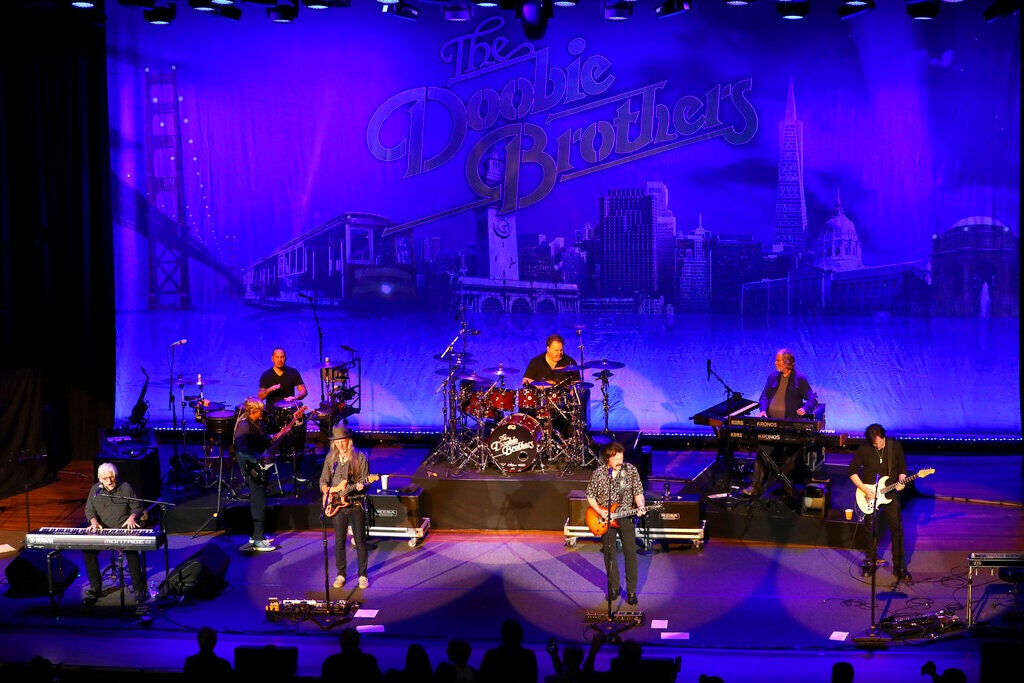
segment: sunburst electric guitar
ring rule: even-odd
[[[328,517],[332,517],[337,514],[340,510],[351,505],[351,502],[347,500],[347,496],[357,490],[358,483],[348,484],[346,482],[342,482],[335,487],[331,487],[324,498],[324,514]],[[372,474],[367,477],[366,482],[363,482],[364,486],[379,480],[379,475]]]
[[[636,515],[637,511],[635,508],[620,510],[618,503],[612,503],[610,515],[607,508],[602,507],[600,514],[591,507],[588,506],[585,513],[586,523],[591,533],[599,537],[604,535],[610,526],[618,528],[619,524],[617,520],[622,518]],[[648,511],[657,510],[661,508],[664,504],[659,502],[647,505],[645,509]]]
[[[878,481],[876,497],[872,500],[868,500],[862,490],[858,488],[856,491],[856,501],[859,508],[865,515],[873,514],[878,506],[884,505],[891,502],[892,498],[886,495],[897,488],[899,482],[891,484],[887,484],[889,477],[884,475]],[[923,478],[929,476],[935,472],[934,468],[920,469],[916,474],[907,476],[902,483],[907,484],[917,478]]]

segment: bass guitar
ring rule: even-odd
[[[282,439],[298,422],[307,407],[302,405],[296,411],[287,425],[275,436],[273,441],[266,451],[255,460],[244,459],[240,461],[247,475],[260,485],[266,483],[267,472],[275,463],[278,449]]]
[[[610,526],[615,527],[619,527],[618,519],[636,515],[637,511],[635,508],[631,509],[619,510],[619,505],[616,503],[611,506],[610,515],[607,508],[601,507],[601,512],[599,513],[592,508],[588,506],[585,513],[586,524],[591,533],[599,537],[604,535]],[[657,510],[663,507],[663,503],[658,502],[646,506],[647,511]]]
[[[348,484],[342,482],[336,487],[331,487],[324,498],[324,514],[328,517],[333,517],[342,509],[353,504],[345,498],[357,489],[357,484]],[[364,486],[373,483],[379,479],[379,475],[371,474],[364,483]]]
[[[872,500],[868,500],[866,496],[860,488],[856,489],[856,501],[859,508],[865,515],[870,515],[880,506],[891,502],[892,498],[885,495],[898,487],[899,483],[887,484],[889,477],[884,476],[879,479],[877,489],[876,497]],[[907,476],[902,483],[907,484],[917,478],[923,478],[929,476],[935,472],[934,468],[920,469],[916,474]]]

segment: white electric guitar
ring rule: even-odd
[[[873,514],[878,506],[884,505],[891,502],[891,498],[886,495],[897,488],[901,482],[887,484],[889,476],[883,476],[878,481],[876,497],[870,501],[859,487],[856,491],[856,501],[859,508],[865,515]],[[920,469],[916,474],[907,476],[901,483],[905,485],[917,478],[923,478],[929,476],[935,472],[934,468]]]

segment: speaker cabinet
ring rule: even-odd
[[[421,525],[422,517],[420,506],[421,486],[410,485],[396,491],[384,493],[369,494],[367,507],[369,527],[416,528]]]
[[[236,677],[245,680],[287,681],[292,679],[297,669],[298,653],[298,648],[294,646],[278,646],[269,644],[264,646],[237,646],[234,651],[234,666]]]
[[[225,578],[230,560],[228,555],[218,546],[212,543],[207,543],[172,570],[168,578],[161,583],[159,590],[160,598],[172,595],[202,599],[212,598],[221,592],[227,583]]]
[[[119,480],[131,484],[138,497],[154,500],[159,499],[161,494],[161,471],[157,448],[134,444],[104,451],[95,456],[92,474],[95,482],[98,468],[102,463],[109,462],[117,467]]]
[[[651,496],[646,497],[648,504],[661,503],[662,508],[648,511],[645,520],[648,527],[653,530],[696,529],[702,526],[700,511],[700,495],[688,494],[659,498]]]
[[[44,549],[32,549],[26,548],[10,562],[4,572],[9,586],[8,594],[13,597],[49,595],[49,584],[47,566],[47,554],[52,551]],[[50,562],[55,593],[63,591],[74,582],[80,572],[78,566],[60,553],[55,553]]]

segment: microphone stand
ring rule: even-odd
[[[853,637],[853,643],[876,647],[883,646],[892,641],[889,637],[881,633],[876,620],[877,561],[877,504],[880,476],[876,473],[874,487],[875,496],[872,501],[871,524],[871,551],[870,555],[876,558],[869,570],[871,577],[871,624],[863,636]]]
[[[308,297],[302,296],[310,302],[310,306],[314,319],[317,330],[318,342],[318,358],[325,363],[323,345],[324,333],[319,320],[316,301],[313,297]],[[330,368],[325,368],[320,371],[320,405],[322,408],[325,400],[325,390],[327,383],[327,375]]]
[[[727,424],[715,427],[716,435],[719,445],[717,460],[724,474],[721,488],[726,491],[730,490],[733,479],[741,480],[740,472],[735,460],[732,446],[728,438]],[[737,401],[743,398],[741,394],[733,390],[718,374],[712,367],[710,359],[708,359],[708,372],[710,376],[714,376],[724,389],[727,401],[731,399]]]

